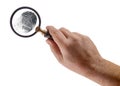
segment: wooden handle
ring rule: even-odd
[[[43,37],[50,38],[52,39],[52,37],[49,32],[49,31],[42,30],[40,27],[36,27],[36,32],[40,32],[45,36]]]

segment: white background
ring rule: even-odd
[[[86,78],[75,73],[63,67],[63,66],[59,64],[53,55],[45,41],[46,39],[39,33],[38,33],[34,36],[30,38],[23,38],[19,37],[13,33],[10,27],[9,23],[10,17],[13,11],[17,8],[23,6],[28,6],[32,7],[38,11],[41,17],[42,21],[41,29],[42,27],[44,30],[47,25],[53,25],[57,28],[64,27],[68,28],[70,31],[77,32],[87,35],[91,38],[97,47],[100,53],[104,58],[109,60],[119,65],[120,65],[120,29],[120,1],[118,0],[1,0],[0,3],[0,86],[99,86],[99,85]]]

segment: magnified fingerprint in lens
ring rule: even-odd
[[[31,12],[28,11],[23,13],[22,14],[20,18],[21,22],[20,22],[23,30],[25,33],[30,31],[35,27],[37,19],[35,14]]]

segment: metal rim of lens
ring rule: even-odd
[[[21,10],[22,9],[27,9],[31,10],[36,13],[37,16],[39,21],[39,25],[38,25],[40,28],[41,24],[41,20],[40,16],[37,11],[30,7],[24,6],[22,7],[21,7],[15,10],[12,14],[10,20],[10,24],[11,28],[15,34],[16,34],[21,37],[26,37],[24,38],[29,37],[30,37],[36,34],[37,32],[36,31],[33,33],[29,35],[25,36],[18,33],[14,30],[12,23],[13,17],[17,11]]]

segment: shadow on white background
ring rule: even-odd
[[[13,33],[10,27],[9,22],[10,17],[13,11],[17,8],[23,6],[29,6],[37,10],[41,16],[42,22],[41,28],[43,28],[43,29],[48,25],[53,25],[57,28],[64,27],[68,28],[70,31],[77,32],[87,35],[91,38],[97,47],[103,57],[119,65],[120,65],[119,60],[120,62],[120,38],[119,40],[120,34],[120,1],[118,0],[18,0],[2,0],[4,1],[0,1],[0,12],[1,10],[0,17],[0,51],[0,86],[89,86],[99,86],[99,85],[75,73],[70,71],[59,64],[53,55],[45,41],[46,39],[39,33],[38,33],[34,36],[30,38],[23,38],[19,37]]]

